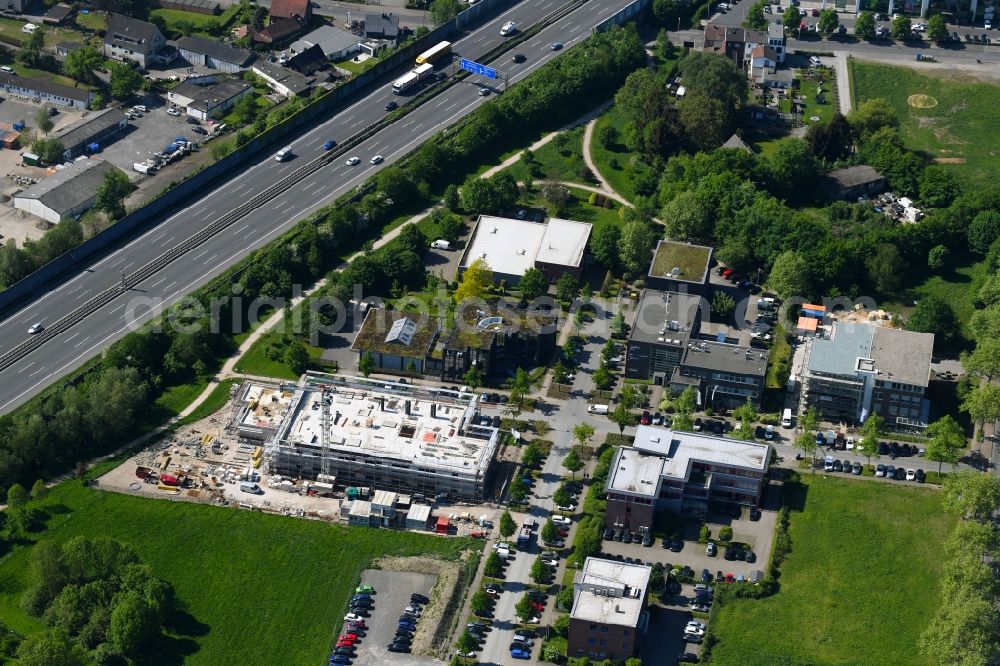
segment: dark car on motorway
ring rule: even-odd
[[[384,107],[386,112],[390,112],[398,108],[398,103],[395,101],[390,101]]]
[[[512,62],[519,64],[526,62],[526,58],[523,54],[517,53],[512,56]]]

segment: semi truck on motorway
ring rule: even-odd
[[[434,70],[434,65],[430,63],[426,63],[418,66],[409,72],[397,79],[393,84],[392,89],[394,94],[400,94],[418,82],[430,76]]]
[[[416,59],[416,65],[420,65],[432,63],[450,53],[452,45],[449,41],[441,41],[433,47],[422,53]]]

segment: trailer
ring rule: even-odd
[[[401,94],[419,81],[417,74],[413,71],[411,71],[397,79],[392,86],[392,92],[397,95]]]
[[[530,528],[526,527],[522,527],[517,537],[517,549],[523,550],[527,548],[531,542],[534,534]]]

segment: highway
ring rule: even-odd
[[[489,99],[477,95],[482,82],[470,76],[373,136],[350,153],[361,159],[359,166],[346,166],[342,158],[307,177],[290,189],[177,260],[65,332],[59,334],[1,373],[0,413],[9,412],[48,385],[80,365],[155,313],[149,311],[134,322],[124,318],[133,298],[159,299],[164,309],[298,222],[403,156]],[[50,324],[105,289],[119,283],[122,274],[136,270],[248,198],[322,153],[322,144],[329,139],[343,140],[384,115],[385,102],[404,99],[391,94],[391,81],[293,141],[295,159],[279,163],[270,154],[118,250],[81,269],[79,273],[0,322],[0,354],[28,338],[28,328],[36,322]],[[547,48],[550,42],[560,41],[568,48],[587,37],[595,25],[628,4],[628,0],[591,0],[516,49],[528,57],[524,64],[512,64],[509,52],[492,64],[508,74],[512,84],[559,54]],[[464,57],[479,57],[503,41],[498,28],[509,19],[526,28],[565,4],[567,0],[546,0],[542,2],[524,2],[504,10],[456,44],[453,51]],[[369,159],[378,153],[386,159],[380,166],[371,165]]]

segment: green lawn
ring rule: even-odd
[[[594,129],[594,138],[591,142],[591,157],[600,174],[612,189],[627,200],[632,201],[635,197],[630,175],[627,169],[632,155],[625,146],[619,143],[609,148],[603,147],[597,139],[603,126],[611,125],[617,128],[620,134],[623,124],[615,108],[613,107],[599,118]]]
[[[553,180],[596,185],[596,180],[587,181],[581,178],[578,172],[581,167],[585,166],[582,155],[582,140],[584,128],[581,126],[562,133],[564,139],[553,139],[534,152],[534,159],[537,163],[532,170],[532,179],[537,180]],[[528,164],[521,160],[510,166],[509,170],[520,183],[529,173]]]
[[[63,541],[75,535],[107,536],[130,544],[154,573],[173,584],[184,611],[169,621],[173,629],[168,640],[150,650],[146,664],[256,664],[316,664],[327,661],[331,643],[361,570],[381,555],[438,555],[454,559],[471,541],[404,532],[335,526],[319,522],[192,503],[145,499],[87,489],[74,480],[55,487],[41,506],[50,516],[49,529],[40,538]],[[15,630],[28,635],[41,629],[43,625],[23,612],[18,604],[22,592],[31,584],[30,547],[21,547],[0,560],[0,617]]]
[[[1000,123],[1000,86],[964,80],[951,71],[943,70],[940,78],[921,74],[908,68],[886,66],[851,59],[855,103],[879,96],[887,99],[898,114],[907,147],[926,153],[930,158],[948,162],[961,183],[985,188],[994,186],[1000,173],[1000,135],[996,130]],[[925,95],[930,99],[912,98],[913,102],[931,108],[914,108],[909,101],[913,95]]]
[[[379,58],[369,58],[361,62],[355,62],[353,58],[335,63],[336,66],[353,73],[357,75],[363,73],[378,64],[382,60]]]
[[[170,416],[178,414],[200,395],[209,382],[204,378],[199,378],[193,382],[169,387],[155,400],[155,408]]]
[[[570,220],[592,223],[595,228],[610,224],[618,225],[622,222],[618,212],[620,204],[614,202],[615,208],[609,209],[600,206],[590,205],[588,202],[591,192],[570,186],[569,189],[573,197],[571,201],[559,217]],[[547,203],[541,195],[540,190],[537,186],[531,195],[522,196],[520,202],[524,207],[546,210]]]
[[[712,664],[748,666],[779,664],[905,664],[912,666],[931,664],[916,651],[917,638],[940,600],[938,579],[942,566],[942,543],[952,529],[956,520],[942,512],[940,494],[929,489],[831,478],[803,473],[801,487],[791,493],[791,551],[781,568],[779,593],[763,600],[729,600],[717,609],[712,620],[720,640],[713,652]]]
[[[239,380],[233,379],[225,379],[217,384],[204,402],[200,405],[189,415],[180,420],[180,424],[194,423],[214,413],[223,407],[229,399],[231,387]]]
[[[102,13],[89,12],[85,14],[78,12],[75,18],[75,22],[80,26],[94,31],[105,30],[107,26],[106,16]]]
[[[806,124],[813,124],[812,117],[821,118],[814,122],[820,124],[829,122],[838,108],[834,98],[836,87],[836,80],[834,70],[824,68],[816,70],[804,69],[796,70],[795,78],[800,83],[795,95],[803,97],[805,101],[801,117]],[[779,101],[779,110],[783,113],[791,113],[791,98]],[[820,85],[824,95],[824,101],[821,103],[816,100]]]
[[[282,334],[270,333],[261,336],[248,350],[234,367],[237,372],[260,376],[293,380],[298,379],[298,377],[283,360],[273,360],[266,355],[267,348],[283,338]]]
[[[150,21],[154,17],[160,17],[164,22],[169,33],[185,33],[178,26],[186,23],[193,27],[194,32],[203,33],[207,35],[211,27],[222,24],[223,17],[219,17],[180,10],[157,8],[149,11]]]

